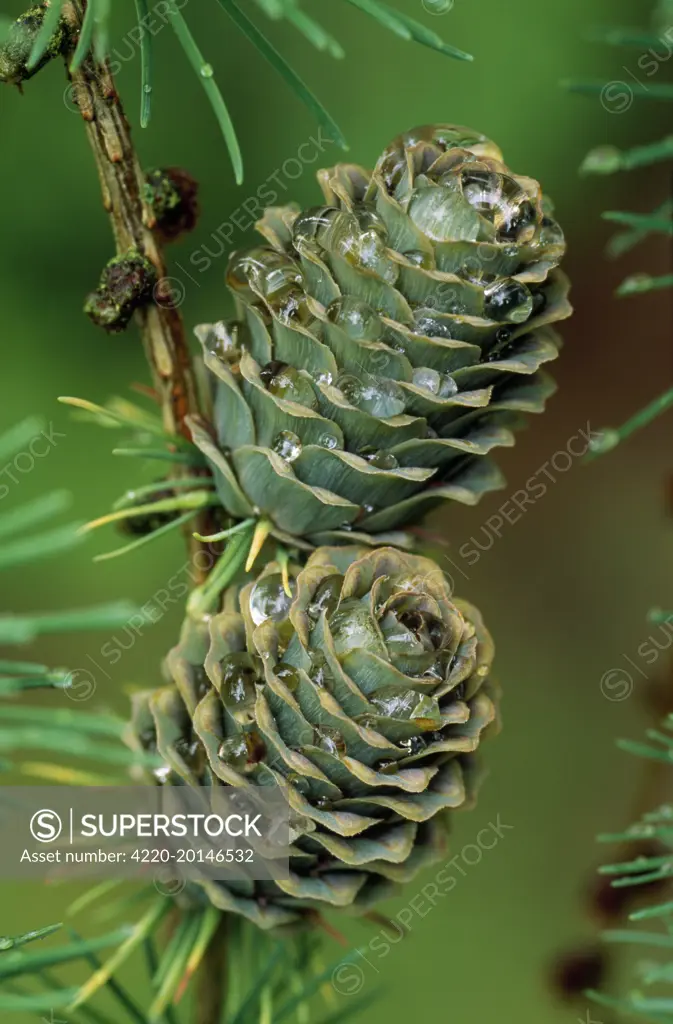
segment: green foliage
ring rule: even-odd
[[[608,175],[639,170],[673,158],[673,136],[668,135],[663,139],[624,150],[606,144],[592,149],[584,159],[581,170],[585,174]],[[607,108],[619,109],[620,102],[626,112],[633,103],[649,100],[673,101],[673,84],[663,82],[633,83],[573,80],[563,83],[570,91],[590,95],[599,95]],[[668,201],[648,214],[633,212],[608,212],[604,214],[605,219],[625,225],[633,230],[625,234],[617,235],[608,244],[608,256],[617,257],[658,232],[673,234],[672,206]],[[655,30],[636,31],[617,27],[593,29],[589,36],[593,40],[613,46],[648,50],[662,44],[662,36]],[[664,287],[673,287],[673,276],[657,279],[644,274],[627,279],[618,290],[618,296],[627,296]],[[663,6],[659,4],[651,20],[655,26],[663,15]],[[618,97],[614,90],[623,86],[625,90]]]
[[[88,524],[83,528],[84,532],[115,522],[133,523],[145,517],[149,525],[147,532],[119,548],[97,555],[94,561],[104,561],[130,553],[189,522],[201,509],[219,504],[210,477],[189,475],[177,479],[163,480],[131,490],[119,498],[111,512]],[[58,400],[73,408],[79,417],[107,429],[124,430],[137,445],[131,448],[114,448],[113,455],[198,467],[205,466],[205,460],[196,447],[185,438],[166,433],[158,415],[122,398],[114,398],[104,407],[83,399],[63,397]],[[149,441],[163,446],[154,448],[140,447]]]
[[[602,214],[605,220],[621,225],[627,229],[612,236],[606,247],[607,255],[616,259],[657,234],[673,235],[673,201],[668,199],[649,213],[629,211],[607,211]],[[580,167],[582,174],[609,175],[621,172],[633,172],[673,158],[673,136],[669,136],[649,144],[622,150],[610,145],[603,145],[590,150]],[[611,81],[573,81],[563,83],[566,88],[573,92],[599,96],[608,110],[612,104],[623,103],[625,111],[635,102],[650,99],[673,101],[673,85],[669,83],[634,84]],[[664,26],[670,23],[668,0],[660,0],[652,16],[653,29],[640,31],[617,27],[605,27],[593,30],[588,38],[616,47],[650,48],[662,43],[662,36],[655,30],[660,26],[663,35]],[[651,422],[673,404],[673,391],[666,391],[642,410],[638,411],[618,428],[607,428],[593,438],[589,458],[612,450],[620,442]],[[617,297],[629,297],[673,287],[673,273],[655,277],[646,273],[637,273],[625,278],[616,290]],[[618,97],[613,90],[623,86],[624,90]]]
[[[662,853],[637,855],[626,861],[608,864],[601,868],[601,874],[612,878],[611,886],[617,889],[643,887],[643,896],[647,898],[649,886],[655,886],[656,895],[652,901],[629,914],[629,923],[651,923],[650,927],[609,930],[602,936],[606,942],[634,947],[644,947],[644,954],[636,964],[637,979],[631,990],[616,998],[592,991],[587,994],[600,1004],[641,1020],[669,1024],[673,1021],[673,995],[662,986],[673,984],[673,931],[671,924],[673,909],[669,891],[660,900],[661,883],[668,881],[673,873],[673,805],[665,804],[647,812],[637,821],[620,833],[599,836],[599,841],[607,843],[628,843],[630,847],[643,841],[650,848],[654,840],[661,848]],[[673,715],[669,715],[662,724],[663,731],[651,729],[646,732],[647,743],[621,740],[619,746],[633,755],[673,764]]]
[[[108,917],[141,903],[150,904],[139,918],[86,940],[69,927],[67,942],[32,945],[64,929],[60,922],[15,936],[0,937],[0,1012],[42,1014],[62,1010],[73,1024],[113,1024],[113,1020],[91,1004],[105,991],[116,1001],[114,1024],[179,1024],[177,1008],[198,969],[221,918],[221,912],[211,907],[197,907],[176,917],[174,902],[147,886],[126,900],[119,897],[117,883],[102,883],[89,890],[70,907],[70,917],[114,892],[106,910]],[[25,775],[60,784],[100,785],[125,784],[134,768],[156,769],[161,763],[159,756],[130,749],[124,742],[126,723],[114,714],[4,702],[0,706],[0,770],[18,767]],[[334,1000],[329,982],[334,966],[317,965],[318,943],[303,936],[295,942],[244,937],[237,922],[232,956],[237,985],[233,984],[224,1024],[250,1024],[273,1011],[273,1021],[306,1020],[307,1005],[322,989]],[[55,492],[0,515],[0,566],[40,560],[83,541],[83,532],[77,524],[15,539],[19,531],[28,531],[67,508],[69,501],[64,492]],[[119,603],[81,610],[0,617],[0,644],[25,644],[46,633],[116,627],[139,613],[132,605]],[[165,436],[159,420],[132,404],[117,399],[105,408],[70,398],[80,414],[110,429],[124,428],[189,448],[188,442]],[[35,688],[65,689],[74,684],[70,672],[27,660],[0,659],[0,697],[7,698]],[[148,967],[148,1007],[141,1007],[116,977],[124,963],[143,949]],[[28,419],[0,437],[0,457],[9,458],[29,444],[45,425],[39,419]],[[204,491],[189,490],[200,477],[176,481],[177,495],[170,507]],[[85,969],[81,985],[60,982],[58,970],[79,965]],[[139,509],[125,495],[108,520]],[[345,1017],[342,1010],[329,1005],[323,1024],[336,1024]],[[163,485],[148,485],[131,496],[150,500]],[[171,913],[175,922],[169,938],[162,929]],[[349,1018],[365,1006],[356,1002],[347,1006]],[[148,506],[153,512],[167,507],[161,498]],[[220,567],[226,570],[232,548]],[[17,766],[6,759],[19,755]],[[191,509],[178,522],[195,514]],[[102,962],[98,955],[111,950]]]
[[[666,804],[645,813],[640,819],[619,833],[599,836],[601,842],[625,844],[630,858],[603,866],[600,873],[610,879],[611,889],[642,889],[644,900],[654,891],[650,902],[629,914],[629,923],[651,922],[650,927],[615,929],[603,933],[604,942],[644,951],[636,960],[636,980],[627,992],[616,997],[592,990],[585,993],[597,1003],[626,1017],[661,1024],[673,1023],[673,994],[664,987],[673,983],[673,904],[669,897],[659,900],[660,887],[673,875],[673,805]],[[623,150],[604,145],[591,150],[580,167],[583,174],[609,175],[620,172],[634,172],[673,158],[673,135],[651,143]],[[648,214],[629,211],[608,211],[603,214],[604,219],[627,228],[611,238],[606,249],[609,257],[617,258],[658,233],[673,235],[673,202],[669,198]],[[592,440],[590,457],[612,450],[618,443],[649,424],[673,405],[673,389],[669,389],[631,416],[619,429],[606,429]],[[632,84],[609,82],[567,82],[566,87],[575,92],[601,96],[604,106],[615,100],[614,86],[624,86],[627,91],[620,100],[629,104],[646,99],[673,101],[673,85],[668,83]],[[649,729],[646,734],[648,742],[620,741],[618,746],[633,755],[665,765],[673,764],[673,714],[663,722],[663,730]],[[646,49],[660,45],[663,40],[657,31],[605,28],[593,31],[591,38],[612,46]],[[658,278],[640,272],[625,279],[616,291],[621,298],[673,286],[673,273]],[[670,0],[660,0],[652,20],[662,31],[670,21]],[[647,853],[630,855],[640,842],[647,843]],[[667,621],[665,613],[656,610],[649,615],[655,621]],[[661,848],[661,852],[651,853],[653,841]]]
[[[300,4],[300,0],[216,0],[218,5],[259,53],[272,65],[300,101],[305,104],[334,140],[344,149],[348,148],[343,134],[329,112],[258,26],[250,14],[257,9],[273,21],[287,21],[319,50],[336,59],[345,56],[341,46]],[[213,69],[191,32],[188,22],[176,0],[170,0],[168,19],[192,68],[199,78],[216,117],[229,152],[237,182],[243,181],[243,161],[235,129],[224,98],[214,76]],[[415,42],[455,59],[472,61],[471,55],[447,43],[427,26],[379,0],[341,0],[342,5],[348,5],[377,21],[381,26],[406,41]],[[81,32],[70,65],[72,71],[77,71],[92,49],[96,57],[102,60],[108,52],[111,0],[87,0]],[[135,0],[136,24],[134,28],[140,41],[142,71],[140,120],[143,127],[150,123],[153,83],[153,39],[150,27],[148,0]],[[25,77],[37,71],[53,47],[54,34],[59,30],[61,12],[66,0],[52,0],[30,50]]]
[[[85,541],[80,524],[73,523],[42,531],[36,529],[69,507],[70,497],[65,491],[55,491],[0,513],[0,570],[30,564],[70,550]],[[137,614],[137,609],[127,602],[113,602],[96,607],[51,613],[7,614],[0,615],[0,645],[24,645],[46,634],[114,628],[127,622],[130,616]],[[0,661],[0,696],[6,696],[24,690],[39,688],[65,689],[72,685],[72,678],[66,669],[53,669],[32,661],[5,658]],[[47,425],[39,419],[31,416],[0,436],[0,460],[10,459],[27,448]]]

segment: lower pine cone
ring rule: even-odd
[[[452,596],[447,578],[435,561],[391,548],[321,547],[299,568],[270,562],[256,580],[226,590],[218,614],[185,620],[180,641],[165,660],[166,688],[136,694],[128,739],[135,747],[158,753],[164,764],[153,775],[162,785],[281,786],[290,807],[290,880],[203,882],[192,893],[224,910],[239,913],[265,929],[297,925],[320,909],[344,908],[363,913],[444,854],[449,811],[473,804],[478,778],[475,753],[482,736],[497,725],[497,691],[490,677],[494,648],[476,608]]]

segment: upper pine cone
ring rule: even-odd
[[[339,541],[380,542],[381,534],[413,522],[446,497],[473,505],[483,493],[501,485],[500,473],[485,456],[496,446],[510,446],[522,412],[539,412],[555,387],[540,366],[558,356],[559,339],[549,325],[570,315],[567,279],[557,268],[565,250],[564,237],[536,180],[511,174],[497,145],[470,129],[443,125],[418,128],[396,139],[384,152],[373,173],[346,163],[318,173],[327,205],[300,212],[296,206],[270,209],[257,227],[270,243],[232,256],[226,280],[236,299],[241,321],[197,327],[213,386],[217,446],[197,423],[193,437],[212,464],[222,502],[231,516],[267,515],[277,530],[311,545]]]

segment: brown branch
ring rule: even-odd
[[[150,259],[157,271],[158,284],[154,302],[137,309],[135,316],[152,373],[154,389],[160,401],[164,426],[167,432],[192,438],[184,418],[199,411],[196,385],[182,318],[171,298],[170,289],[166,288],[166,266],[161,248],[153,232],[154,218],[144,199],[145,177],[133,145],[130,128],[108,66],[89,55],[78,70],[70,74],[75,101],[83,117],[98,170],[104,206],[109,214],[119,256],[134,248]],[[198,1024],[220,1024],[224,1002],[226,955],[226,920],[224,915],[206,953],[199,974],[197,1017]],[[81,27],[86,0],[71,0],[63,10],[75,40]],[[193,556],[202,546],[192,537],[191,529],[185,532]],[[200,532],[207,533],[207,516],[204,512],[197,522]],[[207,573],[196,564],[201,578]]]
[[[155,218],[143,199],[144,174],[133,146],[130,128],[108,66],[89,56],[71,76],[74,99],[84,119],[89,140],[94,153],[100,180],[104,206],[110,217],[118,252],[121,256],[133,247],[148,257],[156,268],[160,287],[166,284],[166,267],[161,249],[152,231]],[[137,310],[136,317],[161,403],[165,427],[169,432],[189,435],[184,423],[185,416],[198,411],[190,357],[180,312],[171,302],[170,292],[167,288],[159,297],[159,304],[152,303]],[[72,0],[63,13],[73,29],[75,38],[81,26],[85,2]]]
[[[164,426],[167,432],[192,438],[184,418],[199,412],[196,382],[182,318],[172,298],[166,275],[166,266],[161,247],[152,230],[156,220],[144,197],[145,177],[133,145],[131,130],[107,63],[98,61],[91,53],[76,71],[70,73],[74,100],[84,120],[88,137],[95,157],[105,209],[109,215],[119,256],[134,248],[148,258],[156,268],[158,282],[153,301],[137,309],[135,316],[161,407]],[[71,37],[75,42],[81,27],[87,0],[71,0],[64,7],[64,17],[71,29]],[[184,532],[193,556],[201,546],[192,538],[191,529]],[[197,526],[201,533],[209,532],[201,516]]]

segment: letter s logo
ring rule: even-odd
[[[57,813],[51,810],[44,809],[35,813],[31,819],[30,826],[31,833],[36,840],[42,843],[49,843],[54,841],[60,836],[63,826],[61,819]]]

